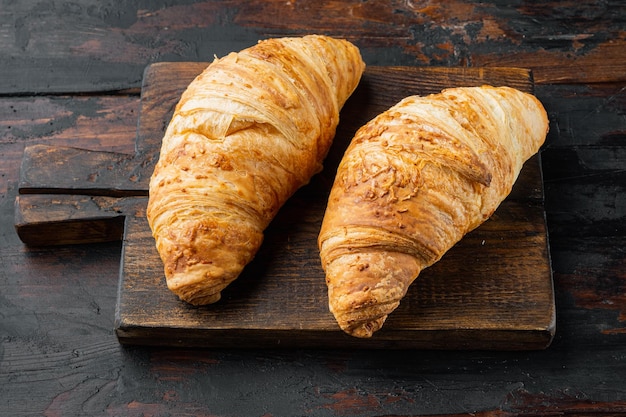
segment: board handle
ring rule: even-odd
[[[148,188],[149,178],[152,173],[156,157],[152,154],[137,154],[133,155],[110,152],[94,151],[69,147],[62,147],[43,145],[34,145],[25,148],[20,171],[19,194],[79,194],[121,197],[128,196],[144,196],[148,194]]]
[[[20,195],[15,198],[15,229],[20,239],[26,244],[32,246],[78,244],[118,241],[123,239],[125,221],[127,216],[141,217],[145,215],[145,208],[147,204],[147,197],[129,197],[123,198],[100,196],[66,195]]]

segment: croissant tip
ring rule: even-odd
[[[179,295],[180,299],[194,306],[199,306],[211,304],[218,302],[221,298],[221,291],[213,294],[209,294],[195,295],[191,297],[187,296]]]
[[[372,337],[376,331],[381,329],[387,317],[387,315],[374,320],[363,322],[358,323],[358,325],[350,325],[342,327],[342,330],[349,335],[354,337],[359,338],[367,339]]]
[[[202,279],[203,275],[180,275],[167,278],[167,286],[173,293],[177,295],[179,299],[191,305],[198,306],[216,303],[221,299],[221,292],[231,281],[223,281],[209,285]]]

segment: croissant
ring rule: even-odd
[[[194,305],[210,304],[219,300],[223,289],[239,276],[244,267],[253,259],[263,240],[263,232],[285,201],[319,171],[333,139],[342,106],[357,86],[365,67],[357,47],[347,41],[316,35],[264,40],[251,47],[212,62],[188,87],[182,95],[164,135],[159,159],[150,180],[147,216],[164,268],[167,286],[184,301]]]
[[[436,262],[467,233],[487,220],[510,192],[524,162],[539,150],[548,132],[548,120],[544,108],[534,96],[506,87],[485,86],[448,89],[428,97],[412,96],[406,98],[358,130],[341,160],[329,198],[318,240],[322,265],[326,275],[330,310],[343,331],[355,337],[367,338],[382,327],[388,315],[397,308],[410,285],[424,269]]]

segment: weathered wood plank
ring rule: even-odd
[[[40,145],[73,147],[91,150],[133,154],[137,132],[138,111],[140,102],[138,95],[89,96],[27,97],[0,97],[0,165],[0,196],[7,197],[13,188],[17,188],[25,147],[32,145]]]
[[[251,45],[261,38],[319,33],[348,38],[360,47],[367,63],[373,65],[513,66],[533,69],[538,83],[623,81],[626,77],[626,45],[624,4],[619,0],[567,2],[550,2],[529,6],[522,3],[509,5],[454,0],[442,2],[351,1],[286,2],[282,0],[255,2],[237,0],[192,2],[159,0],[142,4],[136,2],[104,3],[93,0],[42,7],[38,0],[24,0],[3,4],[0,20],[3,35],[0,40],[0,93],[59,93],[73,91],[109,91],[140,87],[144,66],[161,61],[205,61]]]
[[[104,196],[74,195],[32,194],[34,195],[20,195],[16,198],[15,211],[15,228],[22,242],[31,246],[82,244],[100,242],[121,241],[123,237],[124,223],[127,216],[141,216],[145,209],[145,200],[133,198],[120,198]]]
[[[469,235],[436,265],[423,273],[381,331],[370,341],[347,337],[339,330],[327,307],[324,275],[314,246],[319,228],[321,206],[302,193],[281,214],[267,232],[263,248],[239,279],[224,292],[222,301],[214,305],[201,308],[189,307],[166,289],[161,264],[145,218],[130,218],[125,232],[123,268],[118,311],[117,334],[122,343],[190,346],[233,347],[248,341],[258,347],[408,348],[463,349],[541,349],[550,343],[554,329],[554,310],[550,269],[546,250],[544,216],[541,207],[510,203],[504,204],[485,227]]]
[[[107,152],[98,152],[76,148],[39,145],[35,145],[26,148],[20,170],[19,193],[24,194],[34,194],[47,193],[121,196],[148,194],[146,184],[149,178],[149,174],[145,173],[142,164],[135,159],[135,155]]]
[[[193,2],[173,0],[105,2],[94,0],[51,1],[19,0],[0,4],[0,92],[37,92],[37,96],[0,97],[0,416],[57,415],[293,415],[320,416],[373,415],[401,416],[432,415],[495,417],[555,415],[568,416],[619,416],[626,414],[626,346],[624,285],[623,180],[624,119],[623,78],[624,1],[505,2],[501,1],[350,1]],[[121,243],[26,248],[13,230],[13,209],[23,148],[36,143],[133,154],[135,139],[138,97],[85,96],[79,92],[117,90],[133,84],[138,90],[146,62],[204,60],[250,43],[261,37],[306,32],[309,27],[350,36],[362,46],[370,64],[512,65],[535,68],[537,92],[550,113],[551,131],[543,160],[548,220],[558,308],[556,338],[549,349],[538,352],[378,351],[134,348],[121,347],[112,332]],[[410,6],[424,16],[422,24],[410,25]],[[40,93],[57,91],[78,92],[69,97],[44,97]],[[580,85],[597,80],[616,83],[609,85]],[[573,85],[549,85],[552,79]],[[218,2],[226,8],[209,11]],[[341,16],[339,5],[348,5]]]
[[[558,325],[562,337],[590,346],[605,335],[611,338],[626,334],[624,323],[626,319],[626,266],[624,254],[626,230],[626,128],[624,116],[626,112],[626,91],[622,83],[590,86],[542,86],[537,89],[537,94],[549,110],[553,121],[548,138],[548,144],[542,155],[545,188],[547,220],[559,311],[565,316],[573,316],[577,319],[564,320]],[[596,326],[597,319],[588,319],[593,313],[603,317],[603,326]]]

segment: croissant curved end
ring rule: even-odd
[[[215,271],[216,268],[200,264],[189,268],[183,273],[176,273],[167,279],[167,287],[182,300],[195,306],[215,303],[221,299],[221,291],[227,287],[236,277],[229,278],[224,276],[223,271]],[[212,279],[215,277],[223,277],[219,279]]]
[[[388,315],[385,316],[373,321],[362,323],[357,326],[345,327],[342,328],[343,331],[355,337],[360,338],[371,338],[375,332],[381,329]]]
[[[371,338],[375,332],[381,329],[389,314],[398,307],[399,301],[387,305],[384,311],[369,312],[357,312],[354,318],[355,314],[346,313],[346,314],[335,313],[336,319],[342,331],[354,337],[361,338]],[[377,308],[376,310],[381,310]]]
[[[420,266],[412,256],[400,253],[375,250],[370,252],[356,252],[340,256],[325,265],[329,294],[329,307],[339,326],[344,332],[353,336],[363,338],[369,338],[382,327],[388,316],[398,307],[410,284],[419,275]]]

